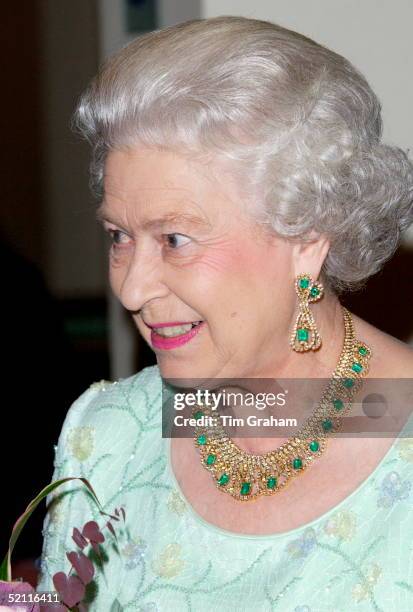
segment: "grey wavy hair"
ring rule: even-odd
[[[357,289],[391,257],[399,245],[400,235],[413,221],[413,166],[403,149],[381,143],[382,123],[380,102],[361,73],[346,59],[306,37],[271,22],[235,16],[192,20],[142,35],[127,45],[107,61],[81,97],[71,126],[91,143],[93,150],[90,171],[92,191],[98,196],[102,195],[105,158],[110,150],[140,145],[178,152],[200,160],[210,155],[228,164],[258,223],[291,240],[308,241],[321,234],[328,237],[331,245],[321,271],[322,280],[336,293]]]

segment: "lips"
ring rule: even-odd
[[[167,327],[171,327],[185,325],[190,324],[195,325],[198,323],[203,322],[199,320],[197,321],[191,321],[181,322],[177,321],[173,322],[167,322],[150,324],[145,321],[143,321],[148,328],[153,329]]]
[[[147,326],[151,328],[151,342],[153,347],[159,349],[168,350],[180,347],[189,342],[204,328],[206,322],[201,321],[187,332],[177,336],[168,337],[162,336],[155,331],[154,326]],[[171,323],[164,325],[156,325],[156,327],[172,327]],[[179,325],[193,323],[197,322],[188,322],[186,323],[179,323]]]

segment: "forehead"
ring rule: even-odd
[[[215,218],[234,213],[234,208],[240,210],[235,187],[226,175],[225,171],[215,164],[193,161],[178,153],[144,148],[140,148],[110,151],[106,159],[104,177],[104,195],[101,210],[124,213],[128,210],[135,216],[150,219],[159,214],[179,214],[208,219]]]
[[[187,200],[196,199],[196,195],[206,192],[210,189],[218,189],[218,184],[201,164],[193,162],[176,153],[149,149],[137,148],[133,149],[112,151],[108,154],[105,165],[104,180],[104,191],[106,197],[119,195],[120,196],[134,197],[142,202],[146,200],[164,198],[168,200]]]

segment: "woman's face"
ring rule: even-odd
[[[265,235],[244,211],[235,183],[217,164],[207,166],[188,160],[176,153],[137,148],[129,151],[116,150],[109,153],[105,168],[104,189],[105,195],[99,215],[112,238],[109,258],[111,287],[125,308],[129,310],[140,333],[154,351],[163,378],[269,377],[274,368],[281,363],[289,352],[288,339],[295,299],[291,251],[291,245],[281,238]],[[192,331],[167,329],[177,323],[191,323],[204,322]],[[160,334],[180,333],[176,338],[160,336],[155,329],[161,324]]]

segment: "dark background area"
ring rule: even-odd
[[[110,378],[106,291],[67,293],[57,292],[47,278],[54,228],[49,225],[46,203],[50,206],[50,197],[45,190],[45,134],[54,112],[59,113],[58,102],[45,110],[45,81],[47,74],[43,38],[55,25],[44,21],[44,2],[33,0],[24,4],[3,3],[0,24],[2,47],[1,59],[2,89],[1,133],[2,137],[1,166],[0,249],[2,268],[2,294],[1,305],[3,369],[2,384],[3,405],[0,423],[2,462],[0,557],[5,554],[12,525],[30,501],[51,480],[54,451],[65,415],[72,402],[94,381]],[[350,310],[391,335],[405,341],[413,334],[413,250],[399,249],[394,259],[359,292],[345,296],[342,301]],[[75,100],[97,69],[98,41],[97,27],[80,31],[76,19],[66,19],[65,11],[69,4],[62,1],[60,17],[75,46],[83,33],[92,52],[86,69],[79,56],[69,47],[63,46],[59,58],[61,71],[79,72],[75,87],[61,93],[68,101],[68,107],[74,108]],[[32,516],[15,550],[14,561],[38,557],[41,551],[43,507]],[[156,362],[154,356],[146,344],[139,342],[136,370]],[[73,144],[75,154],[82,152],[86,160],[85,144]],[[82,267],[69,258],[66,266],[77,265],[76,274],[83,275]],[[68,177],[62,174],[61,190],[67,189]],[[94,3],[86,1],[91,16],[95,15]],[[82,178],[87,186],[87,163]],[[64,128],[69,140],[69,128],[66,122]],[[103,255],[96,249],[96,259]]]

